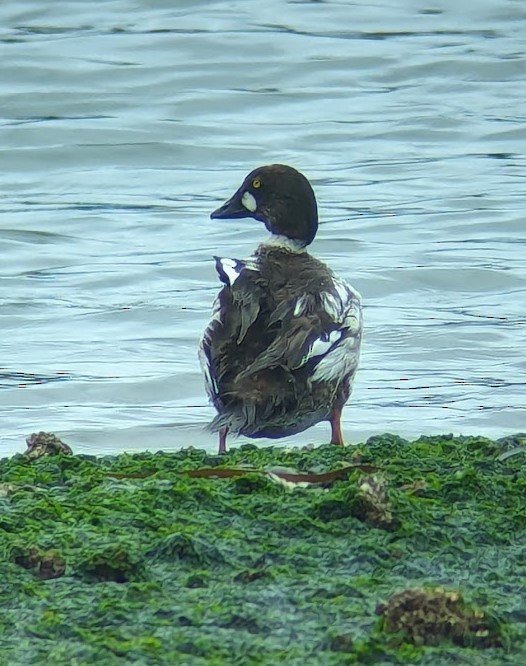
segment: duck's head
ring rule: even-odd
[[[251,217],[264,223],[273,236],[290,238],[296,246],[304,247],[312,242],[317,232],[318,225],[317,202],[312,188],[306,177],[290,166],[275,164],[257,168],[248,175],[241,186],[229,200],[211,214],[211,219],[225,219]]]

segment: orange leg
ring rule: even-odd
[[[225,454],[226,452],[226,441],[228,432],[228,428],[224,427],[219,433],[219,443],[218,454]]]
[[[341,429],[341,416],[342,412],[341,408],[335,407],[332,412],[330,417],[331,431],[331,444],[342,446],[344,445]]]

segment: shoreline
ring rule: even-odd
[[[526,618],[523,609],[526,468],[524,464],[524,434],[495,441],[482,437],[429,436],[410,441],[386,433],[360,445],[290,448],[243,445],[220,457],[198,449],[99,456],[62,454],[30,458],[22,453],[0,460],[3,603],[2,655],[9,664],[214,664],[441,664],[460,663],[494,665],[526,663]]]

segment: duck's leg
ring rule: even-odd
[[[228,432],[228,428],[226,427],[222,429],[221,429],[219,433],[219,443],[218,454],[225,454],[226,452],[226,440]]]
[[[342,409],[338,407],[334,407],[330,417],[331,431],[331,444],[342,446],[344,445],[341,429],[341,419]]]

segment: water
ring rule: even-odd
[[[25,450],[24,437],[38,429],[56,431],[78,452],[103,453],[139,449],[174,449],[191,444],[216,448],[215,438],[202,430],[213,414],[205,396],[195,350],[218,286],[211,254],[246,257],[267,234],[252,220],[210,221],[208,216],[256,165],[278,161],[292,164],[307,173],[317,192],[323,221],[312,251],[363,292],[367,334],[355,393],[343,416],[348,442],[388,430],[405,436],[449,432],[497,436],[525,429],[526,180],[525,39],[526,6],[522,0],[437,0],[380,0],[376,2],[267,2],[69,1],[5,0],[0,7],[1,106],[0,201],[1,432],[0,455]],[[326,423],[287,441],[299,443],[328,439]]]

